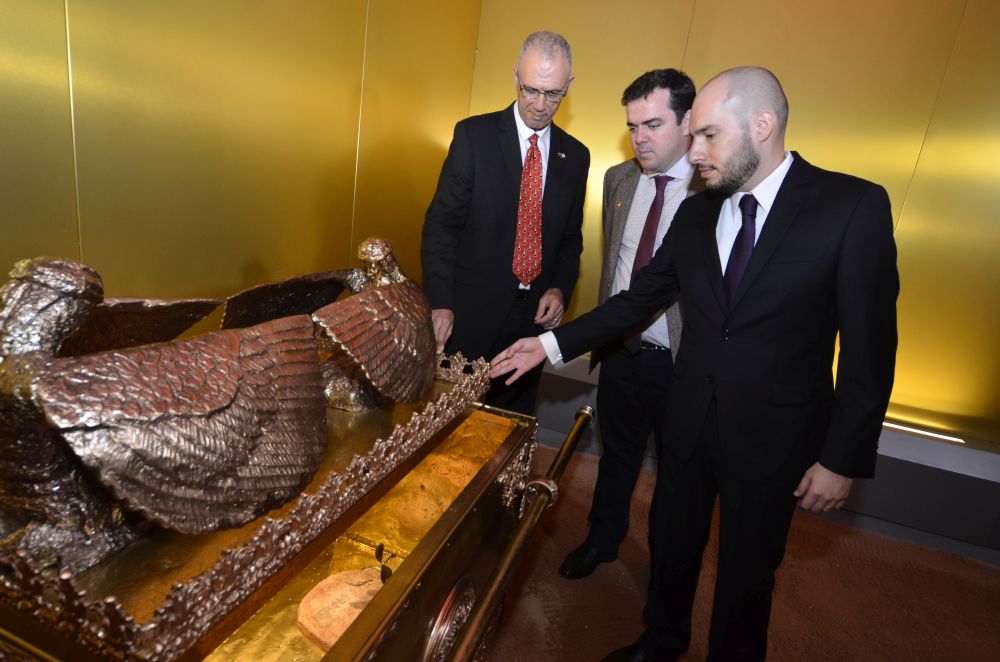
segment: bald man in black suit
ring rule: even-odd
[[[494,358],[494,377],[513,371],[513,379],[542,361],[567,359],[609,341],[656,310],[679,298],[685,316],[683,338],[674,366],[652,518],[652,570],[645,616],[647,629],[637,642],[610,655],[607,660],[671,660],[688,648],[695,588],[716,500],[720,511],[720,550],[709,640],[711,660],[764,660],[775,572],[781,562],[795,505],[814,512],[841,508],[855,479],[873,476],[880,430],[892,387],[897,340],[895,304],[899,286],[890,202],[883,187],[854,177],[819,169],[783,147],[788,105],[778,80],[766,69],[747,67],[722,72],[703,87],[692,106],[690,156],[708,190],[683,202],[659,251],[625,291],[579,319],[539,338],[524,338]],[[831,369],[838,333],[840,346],[835,384]]]

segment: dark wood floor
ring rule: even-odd
[[[796,514],[784,563],[778,574],[767,659],[776,662],[837,660],[1000,661],[1000,567],[851,528],[802,512]],[[560,483],[560,500],[546,514],[511,589],[509,603],[501,625],[483,653],[486,662],[591,662],[638,637],[648,569],[646,518],[655,475],[644,471],[636,490],[630,534],[616,562],[600,566],[591,578],[570,582],[555,572],[565,553],[581,542],[586,533],[586,520],[597,462],[594,456],[577,453]],[[684,659],[704,660],[716,551],[714,532],[705,556],[695,608],[693,645]],[[536,473],[543,473],[555,453],[551,448],[540,447],[536,457]]]

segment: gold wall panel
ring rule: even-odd
[[[516,64],[522,40],[532,31],[546,29],[562,33],[572,46],[575,80],[555,119],[556,123],[587,145],[592,153],[583,231],[584,247],[579,281],[568,311],[572,318],[596,306],[602,256],[601,205],[603,176],[606,169],[632,156],[620,99],[625,87],[643,72],[656,68],[681,67],[694,0],[674,0],[646,4],[634,15],[626,15],[621,7],[603,0],[559,1],[544,3],[517,1],[484,0],[472,97],[471,112],[475,114],[501,109],[514,101],[516,93],[512,70]]]
[[[158,3],[70,2],[68,16],[76,122],[80,216],[84,259],[102,273],[109,293],[174,296],[226,294],[258,282],[306,271],[345,266],[353,254],[350,229],[366,6],[364,0],[285,3],[211,3],[179,0]]]
[[[44,253],[84,258],[103,274],[110,293],[170,296],[225,294],[255,282],[354,262],[354,244],[371,233],[392,239],[407,273],[419,274],[419,230],[456,120],[507,106],[515,97],[510,73],[522,38],[533,29],[559,30],[574,46],[576,82],[555,119],[592,149],[592,165],[584,226],[584,256],[571,316],[594,306],[601,256],[600,221],[601,183],[605,169],[630,155],[619,98],[623,87],[642,71],[667,65],[684,68],[699,84],[728,66],[755,62],[774,69],[792,101],[788,145],[818,165],[867,177],[886,186],[894,203],[902,283],[897,381],[890,413],[899,418],[997,441],[1000,361],[993,336],[1000,320],[997,213],[1000,174],[991,157],[998,140],[998,92],[991,75],[1000,67],[998,4],[985,0],[890,0],[846,3],[725,0],[676,0],[645,6],[636,17],[607,2],[447,1],[443,4],[364,0],[226,3],[9,0],[0,5],[0,271],[19,258]]]
[[[995,79],[1000,67],[1000,5],[992,0],[969,1],[896,230],[902,287],[899,302],[900,347],[891,415],[925,426],[959,431],[973,437],[1000,441],[1000,354],[997,336],[1000,325],[1000,193],[1000,90]]]
[[[417,3],[404,0],[372,1],[369,10],[360,129],[359,133],[354,244],[373,234],[389,239],[405,274],[420,280],[420,234],[426,209],[433,195],[455,123],[468,114],[479,19],[479,3],[466,0],[443,0],[433,3]]]
[[[883,184],[889,193],[897,220],[962,16],[965,0],[881,0],[877,2],[827,2],[816,0],[794,3],[781,0],[697,2],[685,62],[698,87],[719,71],[735,66],[753,64],[770,68],[782,82],[790,107],[786,145],[819,167],[850,173]]]
[[[630,154],[618,100],[623,87],[642,71],[659,66],[680,66],[700,85],[723,68],[754,63],[772,68],[784,84],[791,106],[787,144],[817,165],[875,180],[888,188],[896,220],[902,290],[899,302],[900,345],[891,416],[992,441],[1000,439],[996,392],[1000,389],[1000,362],[993,337],[1000,321],[997,212],[1000,170],[992,165],[991,149],[1000,134],[996,111],[1000,98],[990,75],[1000,68],[1000,46],[996,38],[1000,9],[988,0],[891,0],[843,3],[727,0],[678,2],[642,7],[641,16],[628,16],[608,3],[555,0],[540,7],[531,2],[484,0],[470,112],[487,112],[512,102],[514,92],[509,73],[521,39],[534,28],[561,31],[572,42],[577,80],[555,120],[591,148],[592,164],[584,229],[582,272],[570,317],[594,306],[601,259],[600,218],[601,184],[605,169]]]
[[[0,282],[5,281],[7,272],[16,260],[43,254],[79,258],[77,215],[74,178],[72,130],[64,5],[63,0],[4,0],[0,5],[0,160]]]

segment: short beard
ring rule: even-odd
[[[739,150],[723,164],[725,173],[715,185],[705,185],[709,191],[728,197],[737,191],[747,182],[757,169],[760,161],[747,132],[743,131]]]

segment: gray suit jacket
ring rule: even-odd
[[[598,304],[604,303],[615,292],[611,292],[615,271],[625,227],[634,195],[642,170],[637,161],[633,159],[607,169],[604,179],[602,217],[604,237],[604,252]],[[676,302],[666,310],[671,353],[675,358],[680,345],[682,325],[682,316],[679,302]],[[695,175],[688,182],[688,197],[703,189],[700,179]]]

